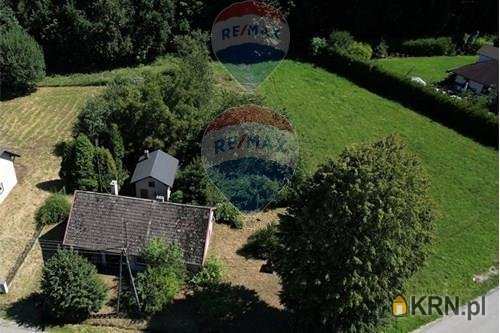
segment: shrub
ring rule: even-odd
[[[349,47],[347,53],[348,51],[349,56],[355,59],[362,60],[370,60],[372,56],[373,52],[371,47],[369,44],[360,42],[353,42]]]
[[[264,228],[257,231],[249,237],[246,244],[238,251],[246,257],[251,258],[265,260],[271,259],[271,258],[277,247],[279,243],[277,232],[278,232],[278,227],[277,223],[271,223]]]
[[[328,43],[329,47],[336,52],[344,52],[344,51],[349,49],[354,42],[354,39],[352,35],[347,31],[333,31],[329,36]]]
[[[376,46],[374,52],[374,56],[377,58],[384,58],[388,57],[389,53],[389,48],[386,42],[382,37],[380,41]]]
[[[279,246],[273,260],[273,264],[281,279],[283,290],[281,296],[282,302],[296,317],[298,323],[311,330],[324,329],[331,331],[370,331],[387,313],[392,299],[403,291],[404,284],[422,265],[427,255],[434,225],[432,206],[428,195],[429,182],[420,162],[405,146],[398,137],[392,136],[372,144],[352,147],[345,150],[338,159],[329,161],[320,168],[302,189],[300,197],[281,218],[279,226]]]
[[[98,311],[104,303],[106,293],[106,289],[103,283],[99,278],[95,267],[86,260],[74,252],[63,250],[59,250],[53,257],[48,260],[43,269],[41,287],[45,304],[44,309],[48,310],[49,314],[56,319],[66,322],[82,321],[88,317],[90,313]]]
[[[45,68],[44,57],[41,49],[34,39],[30,36],[19,26],[0,30],[0,68],[2,68],[1,85],[0,97],[12,97],[28,93],[34,90],[37,82],[44,78],[45,74]]]
[[[145,271],[138,274],[136,282],[138,295],[141,303],[142,310],[145,314],[150,315],[160,312],[166,308],[172,301],[177,293],[181,290],[183,283],[169,267],[160,266],[158,267],[148,267]]]
[[[325,38],[317,37],[313,37],[311,41],[311,51],[314,56],[320,55],[326,49],[328,44],[326,39]]]
[[[227,224],[233,227],[233,228],[242,229],[244,225],[244,223],[240,212],[234,205],[226,201],[221,203],[217,204],[217,207],[215,211],[215,218],[217,222]]]
[[[412,56],[435,56],[454,55],[456,52],[456,47],[451,38],[447,37],[439,37],[437,38],[424,38],[406,41],[402,43],[401,49],[403,53]]]
[[[68,218],[71,207],[70,203],[65,195],[58,193],[56,193],[51,195],[37,211],[35,219],[38,225],[40,226],[59,223],[65,222]]]
[[[222,262],[216,258],[212,257],[208,259],[208,260],[200,271],[193,276],[190,281],[190,285],[194,290],[198,290],[203,288],[207,288],[214,285],[221,283],[223,278],[225,269]]]
[[[176,244],[167,245],[158,238],[149,242],[143,251],[142,255],[147,265],[146,271],[137,274],[137,291],[143,312],[149,315],[157,313],[165,309],[172,301],[175,296],[182,288],[185,279],[186,269],[183,258],[182,250]]]
[[[176,190],[178,191],[173,192],[170,197],[170,201],[174,202],[175,203],[184,203],[184,195],[182,191],[180,190]]]

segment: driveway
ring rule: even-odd
[[[429,324],[413,332],[416,333],[446,333],[450,332],[457,333],[468,333],[472,332],[477,333],[495,333],[499,332],[499,289],[497,288],[485,295],[485,316],[480,315],[474,316],[468,321],[466,315],[454,315],[445,317]],[[460,309],[459,313],[466,313],[467,307],[464,307]],[[473,300],[481,304],[481,298],[478,298]]]

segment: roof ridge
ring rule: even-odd
[[[110,197],[116,197],[123,198],[131,200],[144,201],[149,202],[153,202],[171,205],[186,207],[200,208],[205,209],[214,209],[217,207],[211,206],[206,206],[190,204],[186,204],[170,202],[171,201],[159,202],[158,200],[141,198],[134,197],[121,195],[113,195],[115,194],[97,192],[81,190],[76,190],[74,191],[75,195],[78,193],[80,193],[90,194],[94,195]]]

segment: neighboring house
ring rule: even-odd
[[[496,60],[498,63],[499,57],[499,50],[498,48],[491,45],[485,45],[476,53],[480,56],[478,62],[483,62],[487,61]]]
[[[19,155],[4,148],[0,148],[0,203],[2,203],[17,183],[17,178],[15,169],[14,165],[14,161],[16,157],[20,157]]]
[[[498,62],[498,48],[489,45],[483,47],[478,51],[479,59],[476,63],[463,66],[449,71],[455,74],[455,85],[457,90],[463,91],[470,90],[478,94],[486,94],[493,89],[498,89],[498,73],[499,69]]]
[[[189,269],[196,270],[202,266],[206,259],[213,226],[214,214],[214,208],[130,197],[82,191],[75,191],[74,201],[67,224],[63,244],[79,251],[81,249],[83,254],[91,252],[96,254],[87,255],[92,262],[104,265],[108,264],[113,265],[119,262],[119,255],[124,248],[129,258],[133,269],[142,269],[140,254],[142,249],[151,239],[161,239],[168,243],[177,243],[183,251],[185,262]]]
[[[142,198],[155,199],[159,196],[164,197],[168,202],[170,195],[171,189],[173,185],[179,162],[177,159],[166,153],[160,150],[157,150],[152,152],[146,151],[144,155],[139,160],[131,179],[131,184],[135,184],[136,197]]]

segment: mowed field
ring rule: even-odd
[[[431,294],[460,296],[465,301],[483,293],[498,284],[498,276],[481,285],[473,282],[473,275],[487,271],[492,266],[498,266],[498,151],[485,147],[397,103],[384,99],[361,88],[347,80],[310,65],[285,60],[260,89],[270,105],[276,108],[283,108],[290,118],[300,137],[302,152],[311,171],[328,158],[333,158],[348,145],[373,141],[392,133],[399,133],[407,142],[411,150],[421,158],[432,182],[431,193],[439,212],[434,250],[425,267],[408,284],[407,295],[422,295]],[[383,330],[407,331],[415,328],[433,317],[409,317],[391,323]]]
[[[476,62],[478,56],[435,56],[433,57],[414,57],[392,58],[382,59],[375,61],[378,65],[396,74],[403,76],[416,76],[421,78],[428,83],[438,82],[446,78],[450,74],[446,71]]]
[[[60,160],[54,153],[55,144],[70,137],[72,127],[79,110],[88,96],[98,92],[99,88],[42,88],[31,95],[0,103],[0,146],[10,148],[21,155],[15,162],[18,178],[18,184],[0,207],[0,280],[5,278],[17,258],[35,231],[34,214],[57,183]],[[0,306],[20,297],[25,293],[32,291],[33,284],[37,283],[40,265],[34,261],[41,260],[39,249],[35,248],[30,255],[11,286],[11,292],[7,295],[0,295]]]

